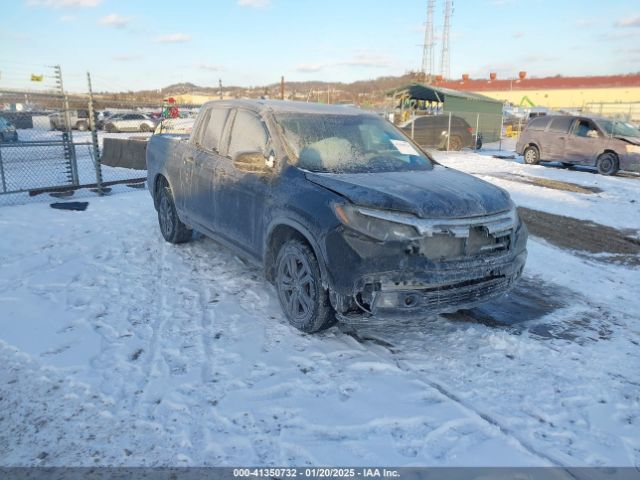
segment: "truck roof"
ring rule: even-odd
[[[274,113],[301,113],[318,114],[341,115],[371,115],[371,113],[352,106],[336,104],[325,104],[283,100],[265,100],[240,99],[236,100],[217,100],[208,102],[203,105],[203,108],[215,105],[220,105],[234,107],[243,107],[261,113],[267,111]]]

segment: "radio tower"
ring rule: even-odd
[[[427,21],[425,29],[425,34],[423,47],[422,68],[421,70],[427,83],[431,82],[434,71],[434,21],[433,23],[435,0],[428,0],[427,5]]]
[[[452,13],[453,1],[451,0],[446,0],[445,3],[444,18],[444,22],[442,36],[442,51],[440,72],[443,78],[446,79],[450,78],[450,52],[449,48],[450,38],[450,21]]]

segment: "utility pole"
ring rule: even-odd
[[[444,79],[450,78],[450,24],[453,7],[453,0],[445,0],[444,21],[442,39],[442,49],[440,73]]]
[[[285,85],[284,76],[281,76],[280,92],[280,96],[281,100],[284,100],[285,98]]]
[[[87,71],[87,77],[89,97],[88,107],[89,113],[89,123],[91,134],[92,145],[94,165],[96,176],[96,191],[101,197],[104,193],[102,185],[103,179],[101,169],[101,161],[97,130],[95,122],[96,117],[94,107],[92,87],[90,73]]]
[[[222,82],[220,78],[219,81],[219,97],[221,101],[223,98]]]
[[[434,71],[434,21],[433,23],[435,0],[428,0],[427,5],[427,21],[425,29],[425,34],[423,48],[422,66],[421,70],[426,82],[430,84]]]

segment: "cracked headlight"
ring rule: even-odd
[[[383,241],[404,241],[416,239],[422,237],[415,228],[408,224],[399,223],[378,218],[389,214],[387,212],[358,207],[350,204],[334,204],[333,207],[335,213],[340,222],[346,226],[376,240]]]

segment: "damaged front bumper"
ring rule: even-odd
[[[528,234],[524,223],[520,222],[512,232],[506,250],[472,257],[447,260],[434,260],[410,243],[396,243],[374,242],[347,230],[336,231],[327,238],[327,254],[335,266],[338,255],[342,260],[339,264],[348,265],[352,268],[333,269],[330,290],[330,297],[339,319],[345,322],[358,322],[369,319],[388,321],[404,319],[417,319],[473,307],[500,296],[510,290],[521,276],[527,258],[526,243]]]
[[[411,283],[404,284],[393,281],[401,272],[375,277],[376,282],[366,283],[364,291],[360,293],[360,298],[369,305],[359,313],[383,320],[424,318],[434,314],[446,313],[473,307],[500,296],[510,290],[521,276],[527,254],[525,250],[508,264],[500,267],[493,267],[467,271],[462,275],[443,276],[428,272],[416,273]],[[402,272],[402,276],[406,277],[406,272]],[[373,287],[368,291],[369,286]]]

